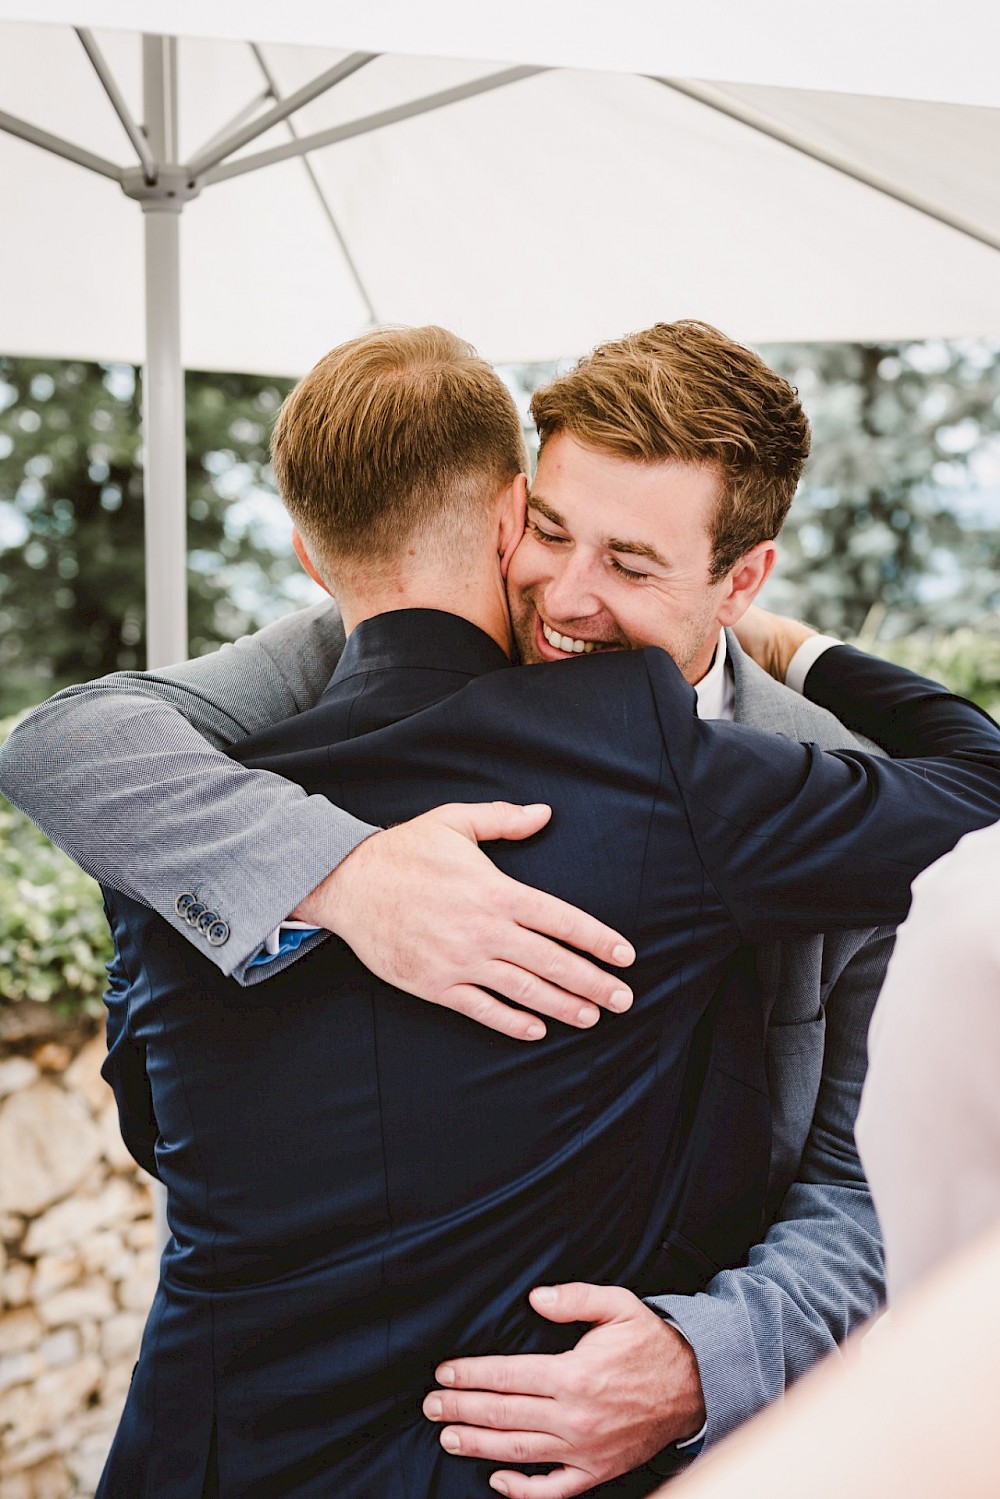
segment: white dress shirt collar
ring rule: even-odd
[[[723,629],[719,635],[719,641],[712,664],[704,676],[695,686],[698,716],[704,719],[721,719],[730,721],[734,718],[735,684],[731,664],[728,659],[726,636]]]

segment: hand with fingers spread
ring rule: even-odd
[[[447,805],[371,836],[357,847],[292,913],[294,917],[337,933],[373,973],[402,990],[465,1015],[488,1028],[522,1040],[537,1040],[546,1034],[541,1015],[579,1028],[595,1025],[602,1007],[621,1013],[633,1003],[629,985],[579,954],[585,952],[620,969],[634,962],[634,950],[619,933],[557,898],[519,883],[497,869],[476,844],[490,840],[530,838],[550,821],[550,807],[492,803]],[[523,1010],[504,1003],[496,995],[515,1001]]]
[[[559,1465],[547,1475],[529,1476],[503,1467],[491,1476],[491,1488],[511,1499],[568,1499],[643,1464],[671,1443],[695,1436],[705,1423],[704,1399],[695,1354],[683,1336],[625,1288],[574,1283],[534,1289],[530,1297],[534,1310],[554,1323],[587,1322],[594,1324],[573,1349],[561,1354],[457,1359],[439,1367],[435,1374],[441,1386],[426,1397],[423,1410],[430,1420],[442,1423],[441,1445],[453,1454],[509,1463],[550,1463]]]

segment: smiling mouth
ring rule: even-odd
[[[544,620],[540,620],[542,633],[546,641],[553,648],[571,654],[589,654],[597,651],[617,649],[614,645],[608,642],[585,640],[564,635],[547,625]]]

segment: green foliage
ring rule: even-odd
[[[64,685],[116,670],[144,665],[143,481],[140,436],[141,393],[137,372],[130,367],[0,357],[0,716],[18,711]],[[186,376],[190,635],[194,655],[256,627],[289,607],[289,580],[298,575],[267,469],[270,422],[291,382],[248,376],[192,374]]]
[[[99,1011],[106,978],[105,965],[111,955],[111,942],[98,886],[47,840],[20,812],[0,797],[0,1004],[20,1001],[55,1002],[69,1010]],[[1,743],[14,723],[0,724]]]
[[[812,455],[781,539],[780,560],[764,600],[768,607],[800,615],[821,628],[848,635],[861,631],[873,613],[883,618],[888,639],[920,627],[949,631],[975,621],[1000,607],[1000,533],[995,521],[969,511],[966,496],[986,456],[996,454],[1000,420],[1000,345],[984,341],[936,342],[896,345],[814,345],[771,347],[761,352],[797,386],[813,427]]]

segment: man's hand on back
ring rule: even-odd
[[[426,1396],[422,1410],[432,1420],[446,1424],[440,1435],[444,1449],[459,1455],[511,1463],[553,1463],[560,1466],[545,1476],[527,1476],[502,1466],[490,1477],[491,1488],[514,1499],[568,1499],[645,1463],[673,1442],[695,1436],[705,1423],[705,1407],[696,1357],[684,1337],[625,1288],[572,1283],[533,1290],[530,1300],[536,1312],[552,1321],[594,1323],[571,1351],[556,1355],[521,1355],[456,1359],[438,1368],[435,1375],[442,1386]]]
[[[527,838],[540,830],[552,815],[549,807],[496,803],[447,805],[365,839],[296,909],[291,916],[337,933],[376,975],[400,989],[468,1016],[480,1024],[518,1039],[537,1040],[546,1033],[541,1014],[581,1028],[595,1024],[603,1007],[622,1012],[632,1003],[632,993],[620,977],[602,970],[570,948],[578,949],[619,968],[634,962],[634,951],[621,935],[559,899],[514,881],[497,869],[477,847],[478,841]],[[526,1010],[511,1008],[488,990],[517,1002]]]

